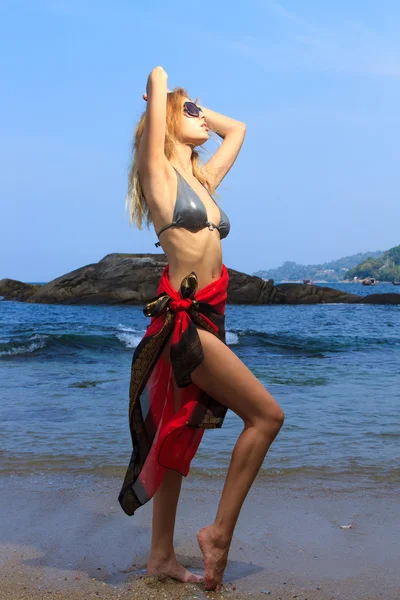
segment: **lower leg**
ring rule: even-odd
[[[235,445],[216,516],[214,526],[220,537],[226,540],[231,540],[242,505],[253,482],[262,464],[268,450],[278,433],[282,423],[277,422],[271,424],[269,428],[254,426],[245,426]]]
[[[182,475],[173,470],[167,469],[162,482],[153,499],[152,539],[150,555],[147,566],[147,574],[154,575],[167,576],[183,582],[195,582],[204,581],[203,577],[191,573],[177,561],[173,545],[174,531],[177,507],[182,481]]]
[[[202,529],[198,534],[198,540],[204,557],[206,576],[206,589],[215,589],[219,590],[228,558],[229,549],[236,523],[244,500],[260,468],[270,446],[277,435],[282,424],[283,420],[271,421],[268,428],[264,425],[260,426],[254,425],[245,427],[238,439],[234,448],[231,461],[226,478],[215,520],[213,524]]]
[[[177,506],[182,482],[182,475],[172,469],[167,469],[162,482],[159,488],[153,498],[152,539],[150,557],[153,559],[163,560],[174,556],[173,541]]]

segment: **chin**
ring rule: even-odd
[[[203,143],[209,139],[209,132],[208,130],[204,130],[204,132],[201,138],[202,141],[203,139],[203,142],[201,143]]]
[[[200,146],[206,142],[208,141],[209,137],[208,132],[205,130],[203,134],[200,136],[196,137],[192,137],[184,139],[183,143],[190,144],[188,145]]]

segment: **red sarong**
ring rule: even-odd
[[[205,429],[220,428],[228,409],[191,382],[191,373],[203,360],[204,356],[196,325],[212,333],[225,343],[225,310],[229,278],[227,268],[223,264],[221,277],[199,290],[196,273],[192,272],[183,279],[178,292],[172,287],[169,278],[169,265],[165,266],[157,291],[157,295],[142,308],[145,315],[152,318],[143,338],[135,350],[132,361],[129,395],[129,424],[133,448],[131,458],[118,499],[125,514],[133,515],[136,509],[151,499],[159,487],[167,469],[173,469],[185,476],[189,473],[191,461],[196,453]],[[180,409],[175,413],[173,387],[173,374],[178,387],[182,388]],[[162,358],[162,353],[171,335],[170,363]]]

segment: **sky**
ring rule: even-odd
[[[161,65],[168,74],[168,87],[183,86],[202,105],[246,123],[248,132],[236,163],[218,188],[219,202],[231,220],[231,234],[221,242],[225,266],[249,273],[278,266],[288,259],[303,264],[320,263],[359,252],[388,249],[400,243],[399,163],[400,115],[400,4],[394,0],[361,0],[325,2],[318,0],[249,0],[240,3],[224,0],[199,2],[114,0],[0,0],[0,216],[0,278],[44,283],[89,263],[96,263],[109,253],[160,253],[154,228],[138,230],[124,211],[134,126],[145,109],[144,94],[148,75],[155,66]],[[206,158],[219,147],[215,138],[203,146]]]

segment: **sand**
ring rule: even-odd
[[[77,474],[44,473],[33,475],[9,475],[0,477],[0,599],[18,600],[52,598],[73,600],[94,598],[143,600],[158,599],[205,599],[344,600],[400,600],[400,500],[396,486],[353,486],[343,481],[332,485],[297,479],[278,483],[258,477],[246,500],[236,528],[221,592],[205,592],[203,584],[181,584],[169,579],[163,581],[145,574],[151,531],[151,502],[140,508],[132,518],[124,514],[117,501],[122,478]],[[202,556],[196,540],[196,532],[213,520],[223,483],[223,479],[195,478],[184,479],[178,510],[175,543],[177,558],[189,569],[202,574]],[[351,525],[350,529],[342,529],[340,525]]]

